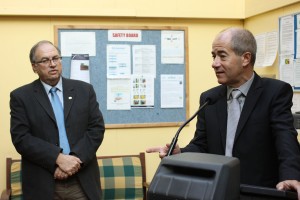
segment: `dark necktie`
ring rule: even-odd
[[[241,95],[242,94],[240,90],[235,89],[231,92],[232,100],[228,105],[227,127],[227,129],[226,146],[225,155],[228,156],[232,156],[232,151],[235,137],[237,126],[240,116],[241,111],[240,106],[238,99]]]
[[[58,89],[55,87],[54,87],[50,89],[51,97],[51,101],[55,116],[57,125],[59,130],[59,138],[60,146],[63,150],[64,155],[65,154],[69,154],[70,152],[70,148],[68,140],[66,133],[65,125],[64,120],[64,114],[62,105],[60,100],[56,92]]]

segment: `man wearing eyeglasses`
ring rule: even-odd
[[[67,79],[62,76],[62,67],[60,50],[48,41],[40,41],[32,47],[29,57],[33,70],[40,78],[11,92],[10,97],[11,119],[11,133],[12,141],[16,149],[22,155],[22,191],[24,200],[47,200],[60,199],[97,200],[101,198],[100,178],[96,156],[96,152],[102,142],[105,130],[104,125],[104,121],[97,101],[95,92],[93,88],[90,84],[80,81]]]

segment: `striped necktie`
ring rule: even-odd
[[[228,105],[227,127],[226,146],[225,155],[228,156],[232,156],[232,151],[235,138],[236,131],[238,123],[240,116],[241,111],[240,106],[238,99],[241,95],[243,93],[237,89],[235,89],[231,92],[232,100]]]

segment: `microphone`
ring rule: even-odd
[[[170,147],[166,155],[167,156],[173,155],[172,154],[172,153],[177,143],[179,135],[181,131],[189,122],[195,118],[202,109],[208,105],[214,104],[218,99],[218,96],[208,96],[206,99],[205,103],[201,106],[199,108],[193,116],[191,117],[180,126],[171,142]]]

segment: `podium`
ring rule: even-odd
[[[241,184],[240,187],[240,200],[298,200],[297,193],[293,191],[280,191],[274,188],[260,187],[251,185],[247,185]]]
[[[150,200],[274,200],[297,199],[297,192],[280,191],[272,188],[267,188],[240,184],[240,163],[237,158],[211,154],[197,153],[182,153],[163,158],[154,176],[147,193],[147,199]]]

